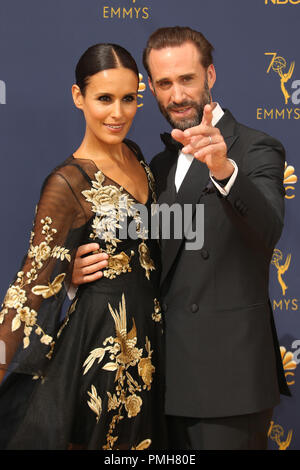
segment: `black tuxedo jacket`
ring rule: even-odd
[[[167,143],[165,150],[154,158],[150,165],[156,181],[158,203],[177,204],[204,204],[204,246],[197,250],[186,250],[185,238],[162,240],[162,272],[161,281],[162,303],[166,325],[166,414],[191,417],[218,417],[252,413],[273,407],[279,402],[280,393],[290,394],[285,379],[268,291],[269,267],[274,247],[281,235],[284,215],[284,194],[283,179],[285,155],[282,145],[270,136],[237,123],[228,110],[224,115],[217,125],[226,141],[229,158],[235,160],[239,169],[237,178],[228,196],[224,197],[211,185],[207,166],[194,159],[177,195],[174,182],[178,151],[170,139],[163,138]]]

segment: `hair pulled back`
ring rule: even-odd
[[[75,72],[76,79],[76,83],[80,88],[82,95],[85,95],[85,91],[89,78],[90,77],[99,72],[109,69],[113,69],[123,67],[132,70],[136,75],[139,81],[139,74],[136,62],[128,51],[120,45],[107,43],[99,43],[88,48],[82,55],[77,64]]]

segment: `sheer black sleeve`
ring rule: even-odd
[[[56,171],[49,176],[43,186],[39,203],[37,207],[33,228],[30,239],[28,252],[21,268],[7,292],[0,313],[0,340],[5,348],[5,364],[0,364],[0,368],[9,369],[19,372],[31,374],[42,374],[45,366],[51,357],[55,344],[55,335],[59,328],[61,317],[61,309],[71,277],[73,259],[81,237],[81,232],[85,218],[77,197],[70,183],[63,173]]]

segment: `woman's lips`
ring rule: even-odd
[[[105,126],[111,131],[116,133],[121,132],[124,128],[125,124],[106,124],[104,123]]]

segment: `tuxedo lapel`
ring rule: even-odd
[[[177,163],[177,159],[173,159],[176,160],[168,174],[167,179],[167,190],[159,199],[160,204],[164,202],[170,205],[176,203],[181,206],[183,215],[184,204],[192,204],[192,216],[194,216],[197,203],[201,203],[201,198],[204,194],[206,188],[210,181],[208,168],[205,164],[194,159],[183,181],[175,198],[173,196],[175,188],[175,175]],[[161,285],[162,285],[175,260],[178,253],[185,239],[184,233],[181,239],[162,240],[162,262]],[[227,146],[228,154],[237,137],[234,133],[235,121],[230,112],[226,110],[225,113],[217,125],[223,136]]]
[[[198,203],[202,193],[208,182],[209,175],[207,167],[202,163],[195,159],[194,159],[172,203],[180,205],[182,216],[184,218],[184,205],[187,204],[191,205],[192,209],[192,213],[194,213],[197,202]],[[184,242],[185,238],[184,233],[180,239],[173,239],[162,241],[162,265],[161,284],[162,284],[174,261],[182,243]],[[175,186],[174,180],[175,176],[175,172],[174,170],[173,181],[173,185]]]
[[[235,132],[236,122],[234,118],[231,113],[227,110],[226,109],[223,116],[220,120],[216,125],[215,127],[219,129],[224,139],[227,146],[227,152],[230,158],[231,158],[230,153],[231,148],[235,142],[238,137]]]

